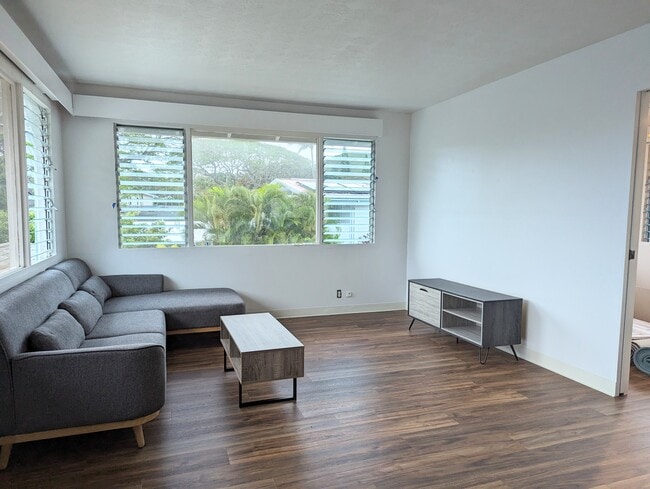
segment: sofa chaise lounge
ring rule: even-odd
[[[6,468],[13,444],[22,442],[129,427],[133,429],[139,448],[145,445],[142,425],[157,416],[165,401],[166,367],[166,334],[217,330],[221,315],[245,313],[244,302],[235,291],[222,288],[163,291],[163,275],[134,275],[94,276],[86,263],[77,259],[68,259],[12,288],[0,295],[0,470]]]

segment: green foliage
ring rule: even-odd
[[[35,212],[30,210],[29,213],[29,228],[30,244],[35,244],[36,225],[35,222]]]
[[[195,229],[205,229],[203,242],[196,245],[284,244],[293,243],[314,243],[316,234],[316,196],[314,192],[292,194],[284,191],[280,185],[272,183],[275,179],[289,178],[314,179],[316,170],[315,157],[308,158],[300,154],[306,151],[315,151],[314,143],[306,143],[303,147],[261,142],[253,140],[207,138],[195,137],[192,146],[193,168],[194,209]]]
[[[278,184],[267,184],[253,190],[242,186],[214,186],[195,198],[194,203],[195,229],[205,229],[205,245],[271,244],[315,243],[316,219],[315,210],[316,206],[315,194],[311,192],[295,195],[286,194]]]
[[[129,247],[129,244],[144,243],[148,243],[152,241],[165,241],[166,229],[164,226],[164,222],[160,221],[156,222],[153,227],[146,227],[142,226],[138,227],[135,220],[127,217],[137,217],[140,212],[127,212],[120,220],[120,229],[122,230],[121,241],[122,247]],[[164,245],[151,245],[151,247],[167,247]]]
[[[9,230],[8,215],[7,211],[2,209],[0,212],[0,243],[9,243]]]

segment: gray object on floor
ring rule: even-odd
[[[639,348],[634,354],[633,360],[636,367],[642,372],[650,376],[650,348],[644,347],[646,348]]]

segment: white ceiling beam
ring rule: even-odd
[[[221,107],[106,97],[82,95],[73,96],[74,104],[74,116],[105,118],[120,121],[146,123],[154,123],[179,126],[184,125],[195,127],[241,129],[265,131],[322,134],[326,134],[330,136],[381,137],[383,132],[383,119],[306,114]]]
[[[9,15],[4,8],[0,5],[0,50],[20,69],[33,81],[40,90],[51,99],[59,102],[68,112],[72,113],[72,94],[52,68]]]

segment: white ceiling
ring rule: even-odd
[[[0,0],[2,5],[72,90],[80,84],[102,85],[259,100],[366,108],[383,108],[410,111],[425,107],[575,50],[650,22],[650,0]]]

